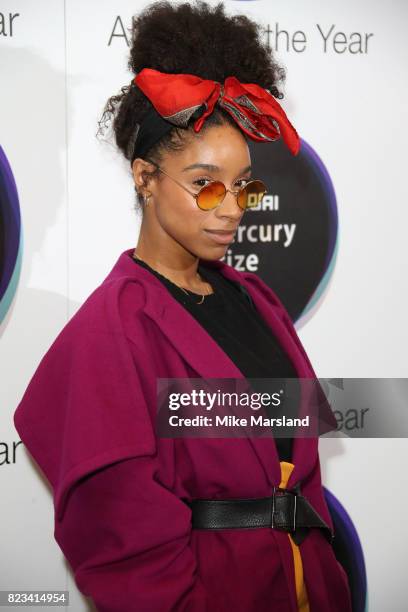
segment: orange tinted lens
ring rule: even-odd
[[[210,210],[215,207],[221,202],[224,197],[226,192],[223,183],[216,181],[210,183],[206,186],[202,188],[198,195],[197,202],[200,209],[206,210]]]
[[[249,182],[239,193],[238,198],[238,202],[239,206],[243,209],[255,207],[261,202],[263,197],[267,190],[265,184],[260,180],[255,180]]]

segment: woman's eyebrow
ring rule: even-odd
[[[199,168],[205,169],[209,171],[217,172],[221,170],[221,168],[216,165],[211,164],[199,163],[195,163],[188,166],[184,167],[182,171],[186,171]],[[251,170],[252,169],[251,165],[248,165],[239,172],[238,174],[242,174],[247,172]]]

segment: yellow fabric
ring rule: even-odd
[[[303,576],[303,566],[299,548],[295,543],[289,533],[288,534],[289,539],[292,549],[294,562],[295,580],[297,599],[299,612],[310,612],[307,594]],[[290,475],[294,468],[294,464],[284,461],[280,461],[281,471],[281,481],[279,485],[280,488],[286,488]]]

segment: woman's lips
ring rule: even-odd
[[[229,244],[233,239],[235,235],[236,231],[236,230],[230,232],[222,230],[204,230],[213,240],[219,244]]]

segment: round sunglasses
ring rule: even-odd
[[[261,202],[263,197],[267,191],[265,184],[260,180],[251,180],[237,191],[228,190],[222,181],[212,181],[207,185],[202,187],[198,193],[192,192],[184,185],[165,171],[155,162],[146,158],[146,160],[154,165],[164,174],[170,178],[194,197],[199,208],[206,211],[214,209],[222,203],[228,191],[236,196],[238,206],[243,210],[255,207]]]

